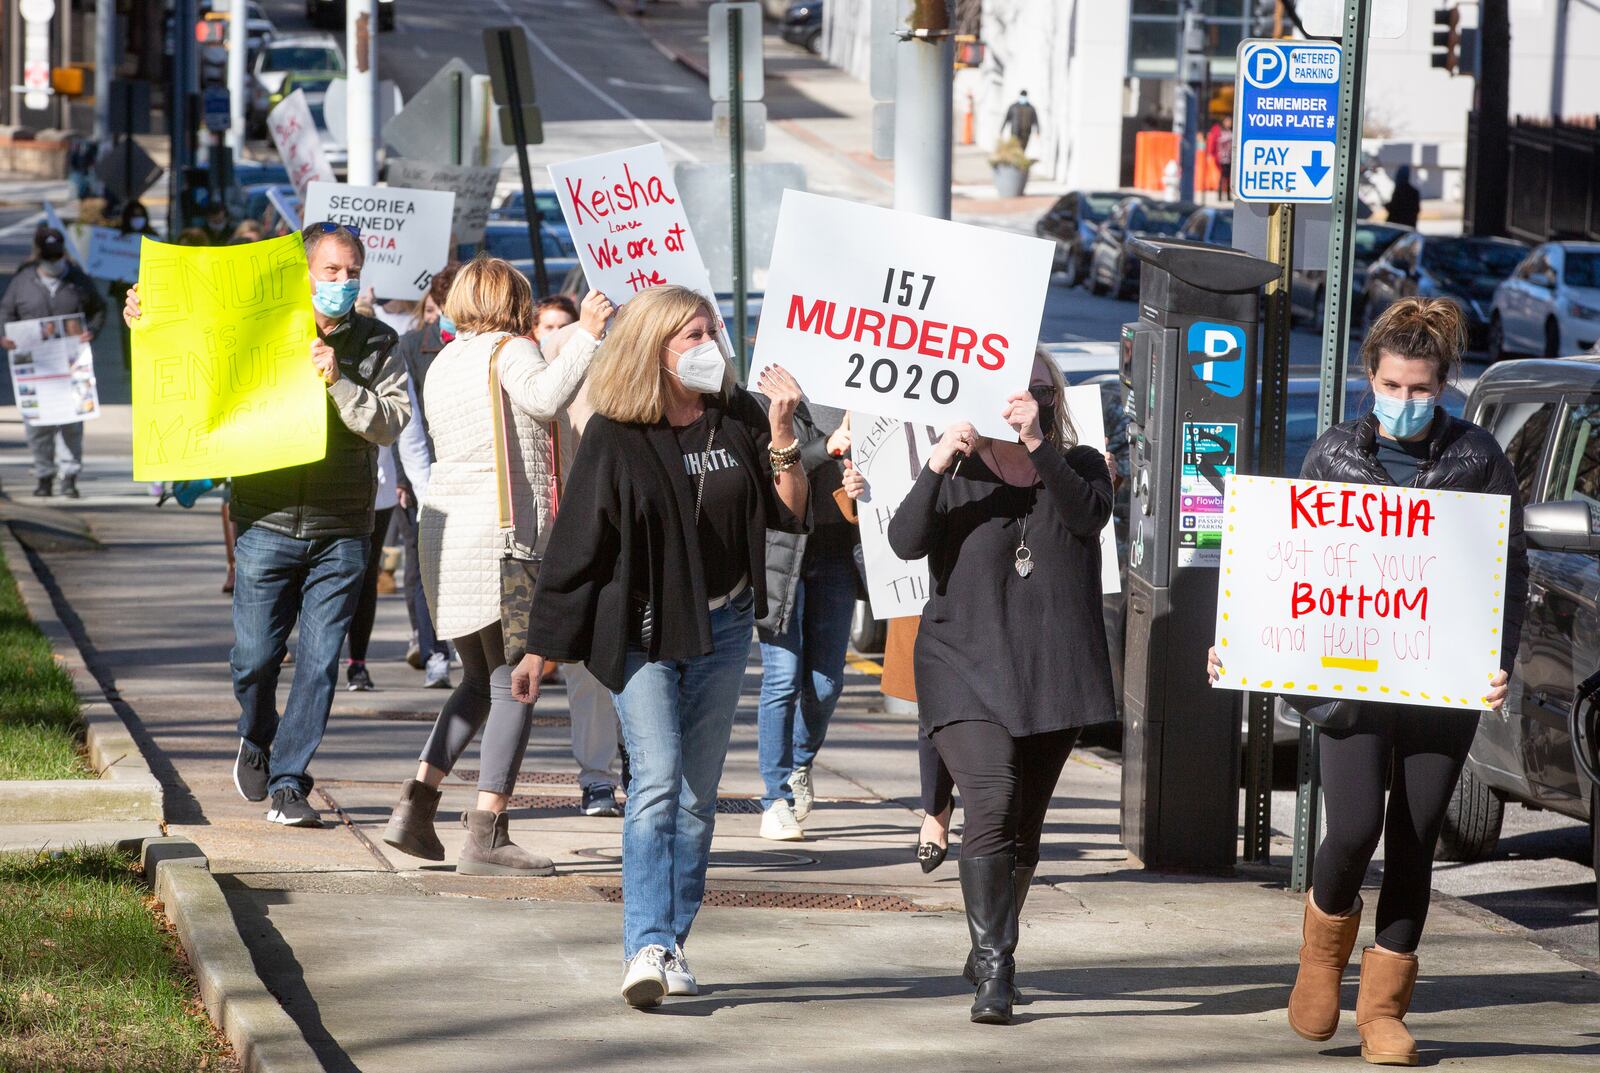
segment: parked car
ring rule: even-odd
[[[343,29],[346,23],[345,0],[305,0],[305,14],[307,19],[313,26],[330,29]],[[395,0],[379,0],[378,28],[380,32],[393,30],[395,25]]]
[[[1232,244],[1233,210],[1229,208],[1213,207],[1203,207],[1192,213],[1184,223],[1179,233],[1180,238],[1195,242],[1230,248]]]
[[[1086,278],[1090,255],[1097,231],[1113,208],[1128,195],[1113,191],[1100,192],[1074,191],[1063,196],[1036,222],[1035,231],[1038,237],[1053,241],[1056,247],[1053,270],[1063,272],[1066,286],[1076,286]]]
[[[1184,202],[1153,201],[1139,196],[1129,196],[1117,203],[1098,230],[1091,252],[1088,274],[1089,289],[1096,294],[1111,292],[1121,298],[1138,287],[1139,261],[1126,253],[1126,238],[1131,237],[1174,237],[1198,206]]]
[[[345,75],[322,71],[314,71],[304,72],[298,71],[289,73],[279,85],[278,89],[268,95],[268,112],[297,89],[305,95],[308,105],[318,106],[322,104],[331,85],[335,80],[342,80]]]
[[[1361,301],[1369,267],[1399,239],[1414,232],[1412,228],[1397,224],[1363,222],[1357,224],[1354,232],[1350,311],[1353,323],[1360,323],[1363,312]],[[1291,317],[1298,319],[1308,319],[1319,325],[1325,318],[1326,274],[1325,269],[1300,269],[1293,273],[1291,285]]]
[[[570,241],[570,231],[554,190],[537,188],[534,192],[535,201],[541,216],[544,227],[555,230]],[[490,220],[526,220],[525,196],[521,190],[515,190],[506,194],[490,214]]]
[[[1578,685],[1600,666],[1600,471],[1600,358],[1510,361],[1492,366],[1476,381],[1466,416],[1492,431],[1519,476],[1529,552],[1529,592],[1527,610],[1504,717],[1483,719],[1448,811],[1440,843],[1440,857],[1453,860],[1478,860],[1495,851],[1507,802],[1560,813],[1594,826],[1592,789],[1579,772],[1567,723]]]
[[[487,223],[482,249],[484,253],[509,261],[531,281],[535,281],[535,268],[526,219],[513,221],[492,220]],[[551,282],[562,280],[578,263],[576,251],[564,228],[557,229],[546,222],[541,229],[541,240],[547,277]]]
[[[1413,233],[1395,242],[1369,269],[1363,294],[1363,325],[1372,323],[1393,301],[1409,296],[1446,297],[1456,302],[1466,316],[1470,348],[1481,348],[1487,340],[1490,310],[1497,286],[1514,272],[1528,252],[1526,244],[1510,239],[1474,236],[1442,237]]]
[[[253,122],[263,125],[272,103],[271,99],[292,72],[313,73],[329,76],[344,73],[344,60],[338,41],[329,34],[294,34],[275,37],[256,54],[252,66],[250,113]]]
[[[1489,321],[1488,348],[1491,362],[1521,354],[1554,357],[1591,350],[1600,340],[1600,242],[1552,242],[1536,247],[1509,278],[1497,288]]]
[[[814,54],[820,53],[820,40],[822,35],[823,7],[822,0],[803,0],[790,5],[783,16],[780,33],[785,41],[805,48]]]

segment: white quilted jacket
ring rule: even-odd
[[[466,636],[500,620],[500,553],[488,370],[492,349],[506,332],[459,335],[436,356],[425,380],[423,402],[436,454],[419,520],[419,548],[424,588],[438,635],[452,639]],[[549,363],[534,342],[524,337],[512,338],[501,351],[499,368],[509,416],[511,488],[518,543],[534,548],[550,514],[550,440],[547,423],[574,399],[599,344],[582,332]]]

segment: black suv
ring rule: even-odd
[[[1438,856],[1447,860],[1477,860],[1495,850],[1506,801],[1549,810],[1593,824],[1597,791],[1579,771],[1567,722],[1579,685],[1600,667],[1600,358],[1510,361],[1491,367],[1477,380],[1464,416],[1492,432],[1515,467],[1524,504],[1530,568],[1528,607],[1504,717],[1485,714],[1448,814]]]

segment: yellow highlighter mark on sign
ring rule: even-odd
[[[1368,673],[1375,673],[1379,666],[1379,661],[1375,659],[1369,659],[1323,656],[1321,660],[1321,667],[1332,669],[1340,669]]]

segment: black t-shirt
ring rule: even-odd
[[[708,450],[709,426],[703,415],[689,426],[673,429],[683,455],[684,466],[700,500],[698,538],[707,596],[710,600],[729,594],[747,576],[748,520],[756,490],[753,475],[745,471],[734,454],[712,439]]]
[[[1415,480],[1420,467],[1429,457],[1429,440],[1425,438],[1414,441],[1397,440],[1380,435],[1376,437],[1376,456],[1394,484],[1404,486]]]

